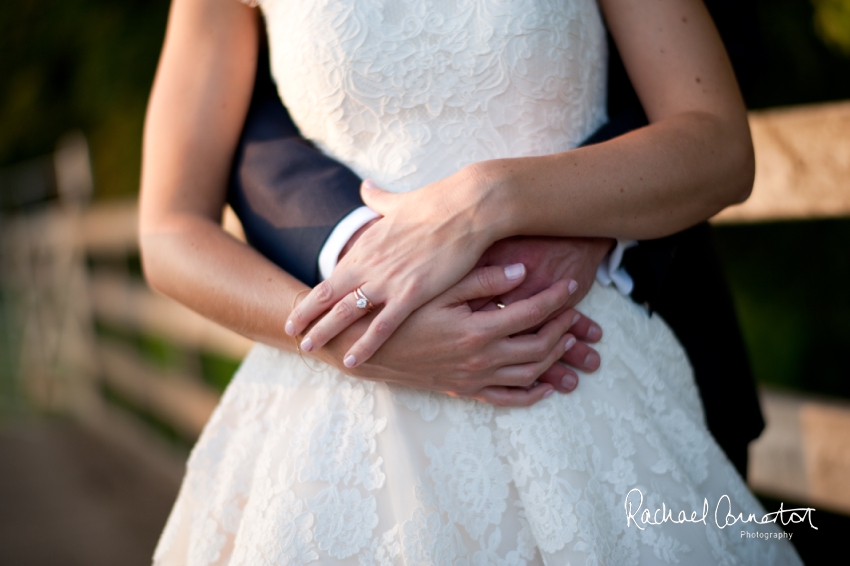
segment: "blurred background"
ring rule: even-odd
[[[149,291],[141,278],[135,220],[144,110],[163,37],[169,3],[163,0],[20,0],[0,3],[0,565],[54,565],[147,564],[178,487],[185,456],[250,343]],[[799,504],[814,507],[816,531],[798,526],[793,540],[809,563],[818,563],[850,530],[850,365],[850,252],[850,0],[759,0],[754,2],[759,72],[744,78],[757,156],[757,183],[751,200],[714,218],[717,245],[724,263],[761,393],[769,429],[751,448],[750,484],[770,510]]]

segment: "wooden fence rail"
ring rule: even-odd
[[[98,325],[133,334],[159,337],[191,352],[211,352],[240,360],[251,347],[250,341],[151,291],[140,278],[121,266],[138,253],[137,205],[132,201],[87,205],[81,150],[76,161],[66,147],[53,162],[59,182],[74,189],[59,192],[62,198],[49,206],[0,218],[0,279],[5,296],[14,298],[14,328],[18,335],[20,376],[32,398],[45,407],[68,411],[102,431],[119,434],[121,443],[144,437],[125,415],[105,401],[100,391],[104,386],[167,424],[187,439],[195,439],[218,401],[218,392],[201,379],[197,365],[164,370],[148,361],[129,343],[95,330]],[[756,147],[757,177],[753,196],[745,204],[728,209],[713,221],[719,223],[850,215],[850,103],[844,103],[752,113],[750,121]],[[769,425],[765,435],[752,446],[751,486],[768,494],[811,502],[850,513],[850,490],[838,479],[850,476],[850,409],[844,406],[767,392],[761,397]],[[241,232],[234,215],[227,210],[224,225],[238,237]]]

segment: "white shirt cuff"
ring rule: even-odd
[[[322,280],[327,279],[331,274],[337,265],[340,253],[352,236],[363,226],[375,218],[379,218],[380,214],[365,206],[361,206],[350,213],[337,224],[322,247],[318,259],[319,274]]]
[[[598,268],[596,278],[602,285],[608,286],[613,284],[621,294],[628,296],[634,288],[634,283],[631,277],[621,265],[624,253],[628,249],[638,244],[636,240],[626,240],[618,239],[616,245],[603,260]]]

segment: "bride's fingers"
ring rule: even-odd
[[[527,407],[551,395],[555,391],[550,383],[539,383],[527,389],[521,388],[494,386],[489,386],[482,389],[477,393],[471,397],[477,400],[497,406],[502,407]]]
[[[571,335],[567,333],[572,323],[573,317],[572,313],[563,313],[544,325],[540,330],[532,334],[525,334],[503,338],[493,344],[493,352],[488,352],[488,357],[492,359],[500,366],[509,366],[532,362],[537,362],[545,360],[560,341],[563,345],[558,357],[573,347],[576,343],[576,339]]]
[[[514,365],[504,366],[495,371],[493,375],[495,384],[504,386],[521,387],[528,387],[534,384],[538,379],[542,375],[558,360],[565,350],[567,345],[570,340],[575,340],[571,335],[565,335],[558,340],[555,346],[544,359],[540,361]]]
[[[527,272],[523,264],[514,264],[507,266],[493,266],[476,269],[471,272],[444,294],[444,303],[449,304],[465,302],[474,298],[495,296],[507,292],[519,285]],[[377,316],[365,333],[351,348],[344,358],[343,363],[348,367],[354,367],[368,360],[411,313],[416,304],[387,303]],[[312,329],[305,339],[306,345],[302,345],[302,349],[318,348],[331,339],[358,318],[357,313],[352,314],[348,308],[338,305]],[[521,318],[521,309],[515,309],[516,316]],[[537,302],[545,302],[545,298]]]
[[[361,338],[357,340],[344,357],[343,362],[346,367],[355,367],[368,360],[393,333],[410,314],[412,310],[405,306],[397,304],[388,304],[378,313]]]
[[[348,281],[342,276],[335,277],[335,272],[329,278],[315,286],[292,311],[285,325],[285,332],[291,336],[298,336],[310,323],[337,303],[347,294],[353,291],[356,286],[353,282]]]
[[[336,336],[368,313],[372,309],[357,307],[358,298],[355,293],[350,293],[334,305],[332,309],[313,326],[302,340],[300,347],[305,353],[321,348]]]
[[[489,317],[491,323],[496,331],[503,335],[513,335],[543,323],[551,314],[563,306],[570,296],[569,283],[566,279],[556,282],[549,288],[529,298],[516,302],[497,312],[483,312],[479,311],[478,316]]]
[[[525,266],[521,263],[504,266],[492,266],[474,269],[444,294],[448,304],[459,303],[481,299],[487,302],[492,297],[506,293],[520,285],[526,274]]]

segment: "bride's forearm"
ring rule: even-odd
[[[250,102],[258,43],[259,23],[257,11],[237,2],[211,2],[203,0],[180,0],[172,3],[166,38],[149,103],[144,134],[140,202],[140,246],[145,273],[150,285],[202,315],[249,338],[284,349],[295,350],[295,341],[282,331],[297,293],[308,288],[253,250],[230,236],[219,225],[225,200],[231,160]]]
[[[160,224],[161,229],[156,231],[143,231],[140,237],[144,270],[149,284],[157,290],[216,322],[250,339],[284,349],[295,350],[294,340],[283,332],[283,325],[293,304],[295,295],[308,287],[269,262],[252,249],[233,238],[212,221],[194,216],[187,215],[172,218]]]
[[[293,306],[309,287],[273,264],[253,249],[229,235],[213,220],[193,215],[173,215],[158,222],[155,229],[142,229],[140,236],[143,266],[148,283],[156,290],[174,299],[205,317],[251,340],[289,351],[296,351],[296,340],[284,332],[283,327]],[[353,331],[333,344],[308,355],[341,369],[342,354],[359,334]]]
[[[482,185],[496,196],[485,200],[493,210],[488,216],[508,216],[513,224],[511,231],[522,234],[608,236],[644,239],[665,236],[714,215],[723,208],[748,196],[754,176],[754,159],[746,112],[729,60],[703,3],[696,0],[648,3],[641,0],[599,0],[600,7],[651,125],[608,142],[548,157],[495,161],[472,167],[488,182]]]
[[[709,218],[727,206],[747,199],[752,186],[754,171],[753,150],[746,125],[732,124],[705,113],[689,113],[676,116],[604,143],[550,156],[495,160],[472,165],[490,197],[490,215],[511,219],[511,226],[505,228],[512,234],[566,236],[600,236],[641,239],[650,239],[669,235]]]

